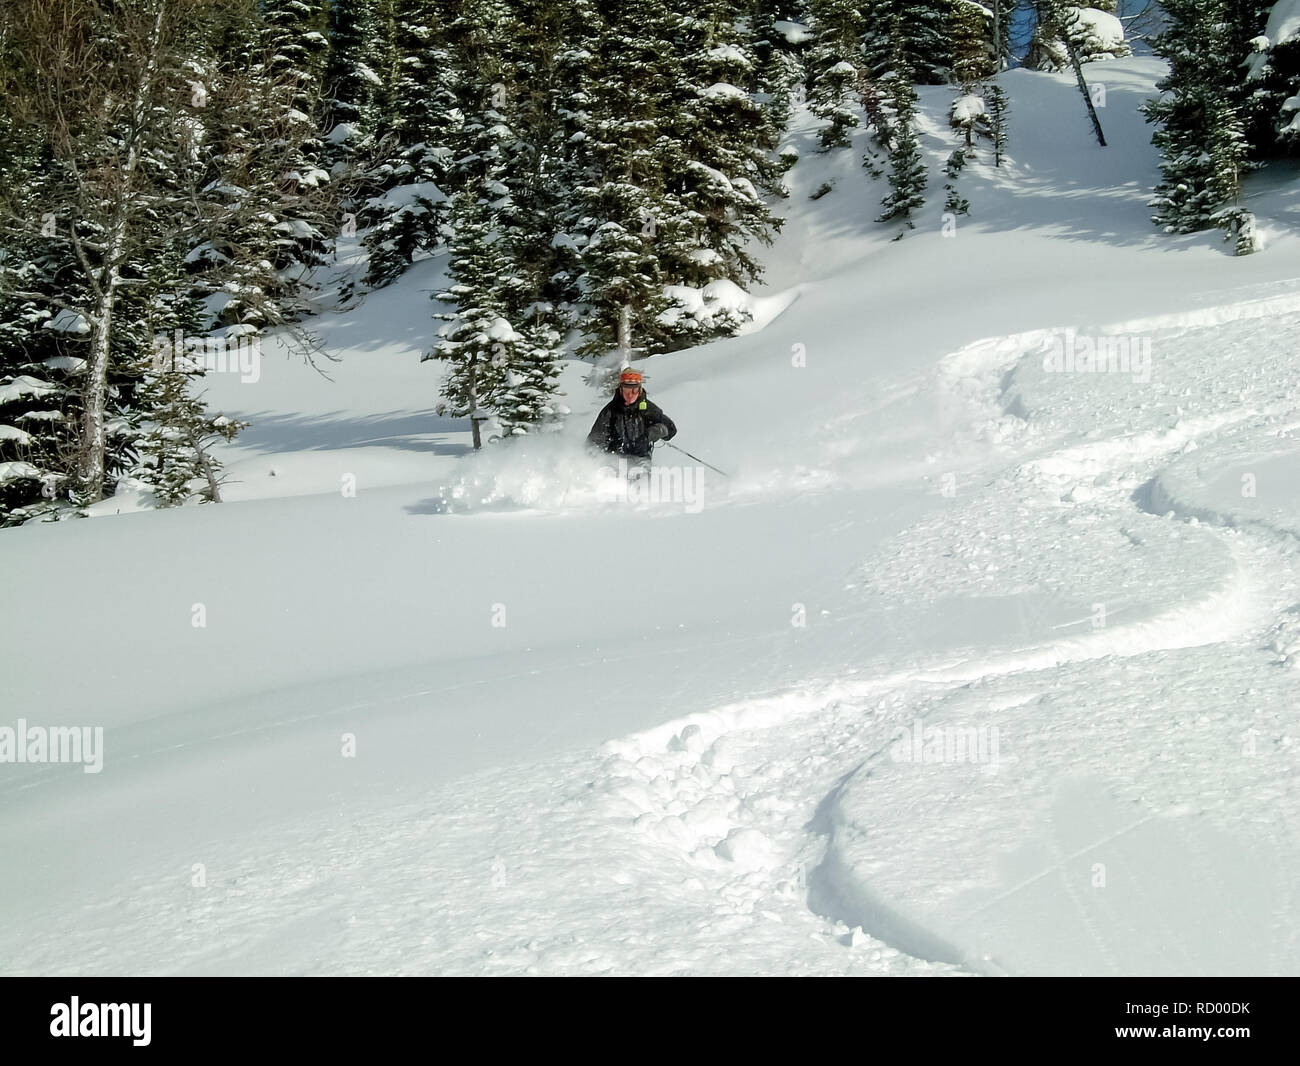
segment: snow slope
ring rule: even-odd
[[[443,259],[422,261],[398,284],[314,321],[330,380],[270,342],[256,383],[211,375],[213,402],[254,425],[226,450],[228,504],[149,513],[125,494],[99,506],[106,520],[5,531],[5,724],[103,726],[104,768],[0,763],[0,962],[4,973],[1298,973],[1300,826],[1292,667],[1300,654],[1294,353],[1300,340],[1296,181],[1265,173],[1251,188],[1268,251],[1234,260],[1214,233],[1167,239],[1146,218],[1157,162],[1138,112],[1161,68],[1148,58],[1099,64],[1109,149],[1097,148],[1069,78],[1014,71],[1012,159],[995,171],[983,150],[957,181],[973,212],[946,226],[938,187],[912,233],[872,223],[883,188],[858,166],[862,148],[820,156],[807,118],[796,125],[786,227],[770,252],[763,327],[708,347],[647,360],[647,389],[682,428],[677,443],[732,475],[729,480],[661,450],[660,468],[682,461],[678,498],[645,504],[613,500],[579,443],[601,403],[574,365],[564,379],[574,416],[565,432],[471,455],[465,425],[431,416],[439,370],[420,362]],[[1047,370],[1044,355],[1077,339],[1123,339],[1148,373]],[[922,134],[936,175],[953,145],[947,90],[922,90]]]

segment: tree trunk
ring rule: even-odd
[[[83,395],[82,439],[79,453],[78,474],[82,502],[89,503],[102,499],[105,476],[105,407],[114,311],[122,264],[125,259],[134,173],[139,159],[139,140],[148,118],[147,99],[150,93],[167,0],[158,0],[156,15],[146,45],[147,55],[133,101],[128,151],[122,170],[110,233],[101,270],[102,282],[98,287],[97,312]]]
[[[1073,68],[1099,143],[1103,147],[1107,146],[1103,131],[1084,76],[1077,52],[1067,33],[1064,42]]]
[[[622,360],[624,364],[631,364],[631,341],[630,306],[626,303],[621,307],[618,336],[618,347],[622,354]]]
[[[480,429],[479,404],[477,391],[476,366],[474,359],[470,363],[469,372],[470,380],[469,385],[470,415],[472,434],[472,441],[474,450],[480,450],[482,446]]]
[[[202,441],[192,426],[189,430],[189,439],[199,461],[200,466],[209,487],[209,497],[211,502],[216,503],[222,502],[220,491],[220,481],[217,477],[207,453],[203,446]]]
[[[993,80],[995,85],[999,85],[1002,66],[1002,49],[1000,0],[993,0],[994,32],[994,69]],[[993,117],[994,133],[994,158],[995,168],[1000,168],[1001,162],[1002,119],[1000,102],[999,100],[997,112]]]
[[[96,307],[96,322],[83,395],[82,437],[78,468],[79,487],[83,502],[93,502],[102,498],[105,475],[105,409],[108,369],[116,293],[119,277],[118,265],[125,236],[126,224],[123,211],[115,225],[107,248],[108,275],[101,288]]]

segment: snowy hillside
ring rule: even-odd
[[[818,154],[815,122],[801,110],[787,139],[799,152],[752,328],[733,339],[645,360],[646,391],[678,424],[677,444],[730,476],[660,448],[672,499],[622,500],[581,443],[605,396],[582,382],[589,364],[567,365],[565,430],[471,453],[467,422],[432,415],[441,368],[424,362],[446,260],[425,258],[395,284],[314,319],[328,378],[278,344],[266,343],[257,381],[209,374],[212,406],[253,425],[221,452],[231,478],[223,505],[151,510],[127,490],[95,506],[100,519],[3,531],[6,718],[0,726],[102,726],[102,766],[5,764],[0,802],[0,971],[11,974],[1300,974],[1300,554],[1300,239],[1300,183],[1270,170],[1246,185],[1265,251],[1236,259],[1216,232],[1169,238],[1149,222],[1158,161],[1139,109],[1162,64],[1134,57],[1092,65],[1109,147],[1095,145],[1072,76],[1011,71],[1012,136],[1002,169],[982,147],[956,180],[971,215],[945,217],[940,177],[912,231],[874,222],[886,184],[861,169],[864,144]],[[947,88],[920,88],[919,128],[933,176],[956,145]],[[65,586],[85,609],[52,608]]]

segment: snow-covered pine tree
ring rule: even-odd
[[[0,361],[6,369],[38,353],[44,366],[65,376],[60,383],[11,373],[6,398],[24,403],[39,396],[49,409],[23,412],[28,420],[56,424],[39,444],[45,500],[56,493],[80,505],[100,499],[126,464],[137,375],[132,368],[156,312],[148,297],[161,285],[182,287],[176,266],[212,204],[200,179],[203,85],[194,83],[195,55],[211,44],[212,21],[172,0],[157,0],[108,10],[80,0],[53,0],[46,4],[3,9],[3,37],[13,46],[5,93],[35,171],[20,166],[12,175],[24,192],[2,227],[17,236],[6,239],[7,263],[0,280],[9,326],[0,340],[6,350]]]
[[[951,78],[953,63],[952,30],[952,8],[954,0],[862,0],[860,5],[864,21],[863,47],[867,69],[873,77],[879,78],[894,67],[894,50],[898,45],[896,39],[901,32],[901,49],[916,84],[946,84]],[[896,23],[902,30],[895,30]]]
[[[995,166],[1000,166],[1005,153],[1008,138],[1009,122],[1009,101],[1006,92],[997,81],[992,81],[985,86],[984,96],[989,119],[989,130],[993,145]]]
[[[262,116],[263,123],[296,127],[292,138],[274,147],[286,154],[280,183],[288,198],[270,227],[274,235],[272,263],[283,279],[300,279],[306,270],[325,263],[328,243],[336,236],[341,224],[337,200],[313,195],[330,181],[324,142],[321,135],[325,109],[323,86],[328,53],[329,0],[261,0],[263,73],[272,90],[272,114]]]
[[[961,0],[913,0],[903,4],[904,45],[906,58],[915,84],[940,85],[953,80],[952,6]]]
[[[958,88],[950,116],[950,123],[964,135],[964,150],[953,155],[961,160],[954,172],[952,156],[949,162],[949,186],[974,146],[973,138],[977,132],[989,133],[990,129],[984,82],[996,74],[992,13],[973,0],[953,0],[950,19],[951,48],[953,57],[952,80]],[[950,187],[948,209],[964,213],[969,207],[967,201],[956,198]]]
[[[960,195],[956,185],[956,181],[966,162],[965,148],[958,148],[951,153],[945,165],[945,175],[949,179],[944,186],[946,194],[944,210],[956,214],[969,214],[970,202]]]
[[[680,141],[673,129],[684,73],[672,46],[677,28],[674,14],[657,0],[610,0],[593,43],[589,117],[582,146],[585,156],[584,183],[575,190],[579,209],[577,243],[581,244],[581,294],[588,312],[582,328],[587,337],[577,351],[584,356],[602,356],[619,344],[620,324],[626,318],[634,347],[651,351],[664,350],[672,341],[660,317],[670,309],[660,257],[673,258],[664,246],[675,243],[686,251],[693,247],[694,229],[686,220],[686,210],[668,188],[668,174],[680,160]]]
[[[997,71],[994,53],[992,12],[985,6],[972,0],[953,0],[950,12],[950,45],[952,57],[952,81],[966,92],[971,92],[976,84],[994,75]]]
[[[1212,168],[1207,191],[1212,196],[1221,197],[1220,205],[1211,215],[1212,223],[1224,231],[1224,239],[1231,242],[1236,256],[1247,255],[1259,250],[1258,236],[1254,214],[1241,203],[1241,180],[1248,167],[1249,148],[1238,109],[1225,101],[1207,115],[1210,132],[1207,148]]]
[[[926,168],[915,130],[915,114],[916,94],[903,46],[904,39],[901,29],[901,17],[896,16],[892,27],[896,34],[892,68],[881,78],[890,109],[889,180],[891,191],[882,200],[884,211],[876,220],[881,223],[901,218],[909,228],[914,228],[912,213],[924,206],[924,194],[927,184]]]
[[[593,0],[573,0],[565,6],[568,16],[563,32],[563,40],[555,59],[555,75],[547,107],[561,121],[557,134],[561,148],[551,163],[552,181],[561,194],[555,209],[555,231],[551,239],[552,264],[546,292],[565,331],[576,323],[581,293],[580,278],[583,272],[581,249],[592,230],[592,220],[585,214],[585,198],[578,191],[595,187],[599,180],[600,166],[591,135],[594,108],[600,93],[597,63],[602,20]]]
[[[1063,0],[1035,0],[1029,5],[1034,12],[1035,26],[1024,62],[1025,67],[1042,71],[1058,71],[1071,69],[1071,61],[1065,41],[1072,43],[1080,63],[1129,56],[1132,50],[1125,38],[1123,26],[1116,14],[1118,0],[1098,0],[1083,6],[1072,5]]]
[[[434,296],[453,309],[433,315],[445,323],[438,331],[440,339],[421,360],[438,360],[451,364],[440,390],[442,400],[435,409],[442,416],[471,419],[475,449],[481,447],[480,424],[498,404],[506,384],[509,367],[518,361],[525,338],[509,323],[507,307],[501,295],[500,282],[513,268],[507,250],[499,239],[501,219],[488,198],[494,190],[476,185],[461,190],[452,199],[450,223],[454,233],[450,244],[449,287]]]
[[[1247,57],[1247,70],[1241,110],[1245,133],[1253,159],[1264,160],[1277,156],[1293,156],[1300,153],[1300,32],[1288,24],[1287,15],[1294,12],[1294,5],[1284,0],[1242,0],[1233,11],[1233,34],[1239,53]]]
[[[860,5],[852,0],[811,0],[810,11],[813,21],[813,38],[805,58],[808,104],[814,115],[829,124],[818,133],[822,150],[848,145],[850,133],[860,125],[860,84],[864,76],[864,61],[861,42],[864,25]]]
[[[790,50],[777,50],[760,70],[758,83],[761,91],[767,95],[767,107],[772,125],[779,131],[785,131],[788,127],[806,75],[804,67],[798,55]],[[792,158],[786,168],[794,164]]]
[[[0,410],[0,425],[40,425],[40,433],[14,434],[40,477],[25,479],[4,498],[6,508],[49,510],[98,500],[120,476],[138,466],[144,427],[182,416],[176,398],[152,392],[140,368],[156,333],[197,328],[188,309],[203,299],[207,314],[238,322],[279,316],[270,287],[292,292],[293,282],[275,278],[273,222],[293,201],[280,182],[299,122],[278,119],[267,103],[272,87],[247,49],[262,34],[255,0],[206,5],[160,0],[107,8],[87,0],[52,0],[47,4],[0,8],[0,37],[14,49],[4,68],[8,175],[0,207],[4,262],[0,272],[0,396],[18,406]]]
[[[558,392],[560,336],[554,328],[544,321],[527,323],[522,332],[522,340],[514,346],[512,363],[507,369],[501,389],[492,406],[504,436],[520,436],[560,422],[569,409],[556,401]]]
[[[40,128],[19,121],[13,106],[0,108],[0,526],[31,518],[25,507],[40,505],[45,490],[45,508],[54,507],[51,498],[64,488],[59,482],[75,464],[75,421],[67,416],[77,394],[76,373],[85,371],[84,344],[65,344],[66,332],[45,327],[81,321],[58,307],[66,293],[60,279],[77,269],[71,242],[57,239],[57,221],[48,210],[57,198],[45,189],[50,179],[42,164],[43,150]],[[9,20],[12,11],[0,17],[0,98],[12,103],[32,92],[40,70],[27,64],[21,38]]]
[[[370,255],[365,283],[377,287],[391,283],[407,269],[417,255],[431,251],[438,244],[447,215],[450,171],[463,133],[464,117],[457,96],[457,69],[453,64],[440,4],[435,0],[393,0],[394,84],[391,103],[380,125],[381,143],[385,146],[382,158],[365,179],[372,196],[356,215],[358,224],[369,227],[363,241]]]
[[[595,13],[586,2],[575,4],[566,0],[517,0],[503,90],[513,126],[519,132],[510,157],[513,210],[508,221],[508,234],[518,285],[512,298],[514,312],[524,312],[537,327],[548,324],[558,333],[566,332],[574,317],[573,304],[577,298],[576,250],[567,229],[575,222],[571,191],[580,184],[583,130],[585,126],[590,53],[585,46]]]
[[[390,107],[393,37],[393,0],[333,0],[329,13],[328,34],[329,50],[324,72],[324,157],[332,172],[349,165],[355,166],[373,150],[382,114]]]
[[[324,219],[333,206],[333,191],[319,182],[300,184],[293,176],[302,162],[302,147],[315,144],[317,130],[288,105],[296,90],[298,76],[288,69],[279,79],[271,74],[272,58],[255,0],[241,0],[215,9],[223,13],[216,30],[217,42],[193,74],[189,119],[193,133],[189,174],[201,192],[200,221],[186,261],[194,285],[203,292],[219,326],[246,325],[259,329],[292,321],[300,316],[305,306],[299,295],[300,250],[314,263],[323,257],[324,234],[309,221]]]
[[[750,251],[753,242],[768,244],[780,225],[762,196],[780,189],[780,167],[773,154],[779,136],[768,114],[752,97],[757,88],[754,62],[738,25],[739,9],[732,0],[709,0],[689,5],[699,14],[683,14],[681,42],[686,90],[675,125],[680,131],[675,146],[684,163],[670,177],[670,186],[695,228],[695,239],[683,257],[681,246],[666,242],[660,257],[666,274],[673,282],[700,288],[722,278],[742,286],[761,277],[761,267]],[[701,322],[700,340],[717,330],[730,333],[736,322]]]
[[[204,338],[209,315],[199,301],[184,293],[172,294],[157,289],[147,294],[154,319],[152,344],[147,348],[136,344],[132,403],[123,420],[132,430],[128,453],[134,460],[123,473],[150,488],[161,506],[180,505],[196,497],[209,502],[220,502],[221,464],[210,449],[217,438],[229,441],[248,424],[208,410],[197,390],[206,372],[202,365],[185,351],[184,341]],[[220,343],[227,346],[234,338],[252,334],[252,327],[236,326]],[[162,282],[180,275],[177,267],[164,263],[156,273]]]
[[[83,319],[58,307],[70,293],[60,279],[76,268],[73,250],[68,242],[42,241],[26,233],[5,234],[0,255],[0,525],[21,521],[56,507],[55,496],[66,494],[70,472],[75,469],[77,444],[76,417],[80,384],[86,367]],[[39,217],[44,198],[38,189],[20,184],[36,174],[35,166],[4,167],[0,187],[7,196],[0,213],[6,220]],[[10,130],[1,149],[11,156],[16,143]],[[34,193],[20,197],[33,205],[24,211],[15,193]]]
[[[453,363],[444,384],[441,411],[459,417],[495,413],[505,432],[518,436],[532,421],[552,418],[559,410],[549,402],[558,381],[560,349],[554,304],[548,300],[563,191],[558,184],[566,121],[549,106],[562,90],[557,84],[568,12],[551,0],[532,0],[525,20],[498,0],[474,0],[448,28],[458,109],[464,117],[447,182],[462,184],[451,205],[450,286],[436,298],[452,303],[456,310],[436,316],[445,320],[440,343],[427,355]]]
[[[799,5],[781,0],[754,0],[748,6],[748,47],[754,58],[756,80],[759,90],[767,96],[766,105],[771,114],[771,120],[778,131],[784,131],[790,120],[798,91],[807,76],[802,61],[807,45],[807,31],[797,26]],[[778,29],[777,21],[791,25]]]
[[[1158,124],[1152,139],[1161,151],[1162,179],[1155,191],[1153,221],[1170,233],[1187,233],[1220,225],[1243,253],[1253,244],[1254,225],[1240,206],[1240,178],[1246,163],[1247,148],[1241,117],[1235,102],[1240,79],[1227,16],[1228,0],[1164,0],[1170,23],[1154,45],[1156,52],[1170,62],[1170,74],[1156,84],[1162,95],[1143,108],[1148,121]]]

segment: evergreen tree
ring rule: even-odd
[[[1034,30],[1024,64],[1031,69],[1050,72],[1069,69],[1071,62],[1066,42],[1072,44],[1081,63],[1116,57],[1125,57],[1131,54],[1131,47],[1122,39],[1115,42],[1096,33],[1091,22],[1080,15],[1083,7],[1091,7],[1109,14],[1116,13],[1118,0],[1096,0],[1092,3],[1078,6],[1069,4],[1064,0],[1035,0],[1031,5],[1035,19]]]
[[[1258,160],[1300,153],[1300,110],[1296,103],[1300,98],[1300,35],[1274,42],[1264,34],[1267,29],[1279,36],[1280,15],[1269,19],[1274,6],[1271,0],[1243,0],[1233,10],[1232,33],[1237,54],[1246,57],[1247,71],[1241,99],[1241,111],[1246,137],[1251,147],[1251,159]],[[1285,9],[1278,5],[1277,10],[1284,13]]]
[[[471,187],[458,192],[452,201],[451,222],[454,234],[450,247],[449,288],[434,297],[455,309],[434,314],[446,323],[439,331],[440,340],[422,358],[449,362],[450,368],[441,386],[442,401],[436,408],[439,415],[471,419],[475,449],[481,446],[479,422],[486,418],[503,394],[510,365],[519,361],[517,351],[525,341],[511,324],[497,282],[510,271],[509,255],[498,239],[499,217],[483,193],[492,194],[494,190]]]
[[[924,206],[924,192],[927,185],[926,169],[914,128],[916,93],[904,51],[900,19],[896,17],[894,27],[896,34],[892,68],[883,79],[892,114],[890,123],[891,137],[889,148],[890,171],[889,182],[891,190],[882,201],[884,212],[876,219],[881,222],[902,218],[908,228],[914,228],[912,213]]]
[[[328,36],[329,50],[324,72],[325,95],[323,128],[326,132],[324,158],[332,164],[331,170],[347,166],[373,149],[382,114],[390,104],[392,66],[393,0],[333,0],[330,10]]]
[[[992,14],[988,9],[972,0],[954,0],[951,7],[949,36],[952,59],[952,81],[969,93],[976,83],[992,77],[997,73],[994,51]]]
[[[6,179],[0,201],[0,322],[0,426],[0,462],[11,462],[0,502],[9,521],[91,503],[112,490],[118,478],[134,472],[146,482],[165,477],[170,499],[178,460],[147,461],[149,450],[183,424],[197,425],[198,411],[171,382],[157,389],[146,368],[154,339],[180,330],[204,332],[214,316],[231,313],[241,322],[273,304],[263,286],[291,294],[294,280],[277,276],[272,257],[279,236],[274,223],[292,213],[298,202],[282,180],[303,124],[267,106],[275,87],[249,58],[262,29],[253,0],[201,7],[165,0],[107,7],[86,0],[51,0],[48,4],[0,8],[0,40],[11,48],[2,72],[8,140],[0,155]]]
[[[748,18],[742,21],[748,28],[748,48],[754,58],[757,82],[761,92],[767,94],[773,123],[779,132],[785,129],[791,116],[796,93],[807,76],[802,62],[807,49],[806,31],[800,30],[789,34],[776,28],[776,22],[799,23],[800,5],[786,0],[750,0]]]
[[[180,505],[197,496],[207,502],[220,502],[221,465],[210,449],[218,438],[228,442],[249,424],[210,411],[195,390],[205,375],[205,367],[186,352],[184,341],[204,338],[208,316],[200,303],[191,296],[154,291],[149,301],[154,317],[149,326],[153,333],[152,351],[143,355],[142,346],[135,346],[136,366],[127,365],[135,379],[130,409],[123,412],[123,423],[131,428],[126,474],[151,488],[157,501],[164,506]],[[235,327],[231,332],[237,337],[253,334],[251,327]],[[227,347],[233,338],[223,336],[218,343]],[[169,338],[162,327],[172,325],[173,333]],[[160,273],[164,278],[175,273],[165,270]]]
[[[806,59],[809,107],[817,117],[830,124],[818,134],[822,149],[848,145],[851,131],[859,126],[860,86],[864,78],[864,63],[861,41],[863,22],[859,6],[854,0],[812,0],[810,7],[814,22],[814,37]]]
[[[504,436],[520,436],[560,421],[568,409],[557,402],[559,369],[557,355],[560,345],[559,333],[549,324],[533,322],[522,330],[522,339],[514,348],[514,358],[507,370],[500,392],[492,404]]]
[[[365,284],[384,286],[402,274],[417,256],[436,248],[446,221],[451,169],[463,133],[464,115],[457,96],[457,71],[453,64],[444,23],[436,0],[394,0],[392,102],[379,124],[381,143],[386,146],[378,165],[365,177],[373,195],[357,213],[357,223],[370,228],[362,241],[370,254]]]
[[[953,151],[950,155],[945,166],[945,173],[948,179],[944,186],[946,195],[944,211],[956,214],[968,214],[970,207],[969,201],[959,195],[955,181],[966,163],[965,149],[960,148]]]
[[[486,413],[495,413],[504,432],[519,436],[533,423],[552,419],[558,411],[550,402],[558,381],[559,334],[546,320],[545,309],[538,299],[541,279],[528,253],[537,249],[530,239],[539,221],[535,214],[519,205],[534,193],[526,184],[534,163],[529,147],[511,125],[521,106],[509,66],[480,67],[481,110],[466,117],[465,142],[470,151],[457,162],[468,182],[453,200],[450,224],[454,234],[450,248],[450,288],[436,297],[455,306],[453,311],[436,315],[447,323],[439,332],[442,339],[428,357],[451,362],[451,369],[443,383],[441,413],[474,419],[476,448],[479,443],[478,422]],[[515,325],[528,322],[522,333]]]
[[[1009,104],[1007,94],[1000,84],[993,82],[986,86],[984,91],[989,120],[990,135],[993,142],[995,166],[1000,166],[1005,153],[1008,135],[1008,126]]]
[[[511,309],[525,313],[540,325],[543,319],[558,332],[567,329],[573,316],[570,305],[577,299],[576,265],[568,229],[574,220],[570,210],[571,190],[576,186],[580,164],[576,163],[586,117],[583,108],[588,99],[585,69],[590,54],[583,45],[593,13],[585,4],[576,5],[560,0],[521,0],[504,84],[513,127],[520,133],[511,153],[513,212],[508,222],[515,273],[521,280]]]
[[[419,254],[432,251],[441,238],[446,219],[452,161],[457,157],[465,120],[456,91],[459,75],[452,61],[446,30],[436,0],[394,0],[394,83],[389,110],[380,122],[381,142],[386,149],[376,167],[366,176],[373,197],[357,213],[356,222],[370,228],[363,241],[370,255],[366,285],[383,286],[399,277]]]
[[[671,335],[660,318],[670,309],[661,257],[672,244],[691,246],[694,233],[682,205],[668,188],[667,170],[682,157],[671,127],[685,75],[672,47],[676,29],[675,15],[656,0],[611,0],[591,49],[594,76],[584,141],[585,183],[575,190],[580,207],[578,242],[581,246],[580,294],[588,309],[580,355],[602,355],[620,343],[620,324],[626,321],[635,347],[653,351],[671,345]]]
[[[98,501],[124,468],[133,422],[121,416],[131,408],[136,380],[129,369],[141,345],[148,343],[149,292],[182,284],[175,269],[185,236],[175,225],[204,194],[182,180],[193,173],[200,124],[187,83],[191,57],[208,27],[190,20],[165,0],[106,14],[78,0],[58,0],[21,11],[4,8],[1,36],[14,43],[5,95],[23,121],[19,137],[31,150],[26,161],[39,169],[10,171],[22,190],[4,229],[11,231],[0,287],[7,328],[0,337],[0,372],[9,380],[2,396],[23,406],[36,397],[57,407],[13,412],[15,420],[57,424],[39,441],[28,435],[23,444],[33,450],[47,500],[56,492],[78,504]],[[21,373],[36,361],[63,380]],[[27,503],[40,506],[29,479],[21,488]]]
[[[599,76],[597,66],[601,18],[592,0],[576,0],[560,4],[567,18],[560,26],[559,39],[545,93],[537,105],[556,120],[549,129],[553,144],[549,151],[542,145],[547,160],[546,175],[552,201],[550,210],[554,228],[549,240],[549,273],[545,281],[544,296],[553,306],[552,316],[565,332],[575,323],[582,289],[580,279],[583,272],[582,249],[593,229],[593,221],[586,212],[589,193],[599,183],[602,154],[593,150],[593,112],[600,97]]]
[[[879,78],[895,66],[895,49],[899,47],[916,84],[946,84],[951,79],[954,61],[952,32],[953,6],[963,0],[862,0],[861,7],[865,24],[863,43],[867,68],[872,77]]]
[[[708,18],[682,18],[685,96],[678,109],[673,149],[682,163],[674,165],[669,187],[695,229],[694,240],[686,245],[664,242],[661,254],[664,270],[673,282],[699,287],[720,279],[743,283],[759,279],[762,269],[750,251],[751,242],[768,243],[780,225],[763,198],[780,187],[780,168],[772,154],[779,136],[767,113],[753,98],[756,82],[755,64],[737,27],[738,12],[729,0],[709,0],[700,9]]]
[[[318,127],[295,108],[301,77],[268,42],[269,28],[258,19],[256,3],[234,4],[218,33],[219,44],[204,65],[194,91],[203,104],[193,108],[195,173],[206,175],[201,230],[186,262],[195,284],[208,298],[219,326],[247,325],[258,329],[296,321],[310,308],[302,289],[303,275],[324,260],[327,238],[338,218],[337,183],[332,187],[325,172],[305,161],[319,150]]]
[[[279,183],[288,198],[270,228],[274,236],[271,263],[282,277],[301,278],[304,269],[324,264],[327,244],[338,232],[337,202],[312,195],[329,183],[325,145],[320,135],[326,107],[322,88],[328,55],[328,27],[330,0],[261,0],[263,61],[258,71],[270,87],[272,99],[270,112],[261,116],[251,136],[267,138],[267,126],[285,125],[293,133],[270,146],[286,156]]]
[[[1170,74],[1156,84],[1162,95],[1145,106],[1144,115],[1159,126],[1151,139],[1160,148],[1162,179],[1155,191],[1155,222],[1171,233],[1186,233],[1221,225],[1240,251],[1251,250],[1254,225],[1240,207],[1240,181],[1248,152],[1242,120],[1234,99],[1239,80],[1232,43],[1227,0],[1165,0],[1170,24],[1154,45],[1156,52],[1170,62]]]

